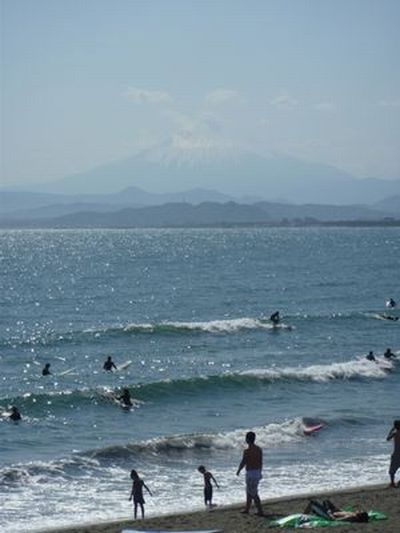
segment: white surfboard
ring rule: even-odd
[[[76,371],[76,367],[72,367],[72,368],[66,370],[58,374],[59,377],[64,376],[71,374],[75,369]]]
[[[117,370],[115,371],[122,371],[129,367],[132,363],[132,361],[130,360],[128,360],[126,361],[120,365],[117,366]]]

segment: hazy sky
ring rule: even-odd
[[[50,181],[128,155],[167,138],[184,138],[186,142],[235,143],[263,154],[281,152],[314,161],[332,164],[359,176],[400,178],[400,0],[0,0],[2,8],[2,115],[2,184]]]

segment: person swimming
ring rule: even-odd
[[[117,397],[118,401],[120,401],[123,406],[126,407],[132,407],[133,405],[131,396],[129,391],[127,388],[123,388],[125,389],[122,389],[122,393],[121,396]]]
[[[9,419],[14,422],[18,421],[22,419],[22,417],[17,407],[16,406],[12,406],[11,410],[11,414],[9,415]]]
[[[42,374],[43,376],[50,375],[51,375],[50,368],[50,363],[46,363],[44,369],[43,367]]]
[[[108,357],[103,366],[103,369],[107,371],[112,371],[113,369],[117,370],[117,368],[115,364],[112,360],[111,356],[108,356]]]
[[[374,355],[373,351],[369,351],[369,352],[365,357],[367,360],[372,361],[376,361],[376,359]]]
[[[384,351],[384,356],[387,360],[388,359],[396,358],[395,354],[392,352],[390,348],[387,348],[385,352]]]
[[[270,321],[274,324],[272,325],[277,325],[279,324],[281,319],[280,316],[280,312],[278,311],[274,312],[276,313],[271,314],[270,319]]]

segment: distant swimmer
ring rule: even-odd
[[[9,419],[12,421],[19,421],[23,418],[22,417],[17,407],[15,406],[14,405],[11,409],[11,414],[9,415]]]
[[[387,315],[389,314],[384,313],[381,317],[387,320],[390,320],[395,321],[399,320],[399,317],[395,316]]]
[[[392,308],[396,307],[397,305],[396,301],[392,298],[391,298],[386,302],[386,306]]]
[[[281,320],[279,311],[274,312],[276,313],[271,314],[270,319],[270,321],[274,324],[272,325],[277,325],[279,324]]]
[[[373,351],[368,351],[370,352],[366,355],[366,359],[370,361],[376,361],[376,359],[374,355]]]
[[[117,397],[117,400],[121,402],[121,405],[122,403],[124,407],[132,407],[133,405],[131,396],[129,391],[127,388],[123,388],[125,389],[122,389],[122,393],[121,396]]]
[[[44,376],[51,375],[50,368],[50,363],[46,363],[45,366],[42,371],[42,375]]]
[[[117,370],[117,368],[113,361],[112,360],[111,356],[108,356],[108,357],[103,366],[103,369],[107,371],[112,371],[113,369]]]
[[[396,358],[395,354],[392,352],[390,348],[387,348],[385,352],[384,351],[384,356],[387,360],[388,359]]]

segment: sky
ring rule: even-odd
[[[396,0],[1,0],[1,185],[45,183],[131,155],[169,139],[183,140],[187,143],[228,143],[266,155],[283,154],[338,167],[358,177],[400,178],[400,3]]]

